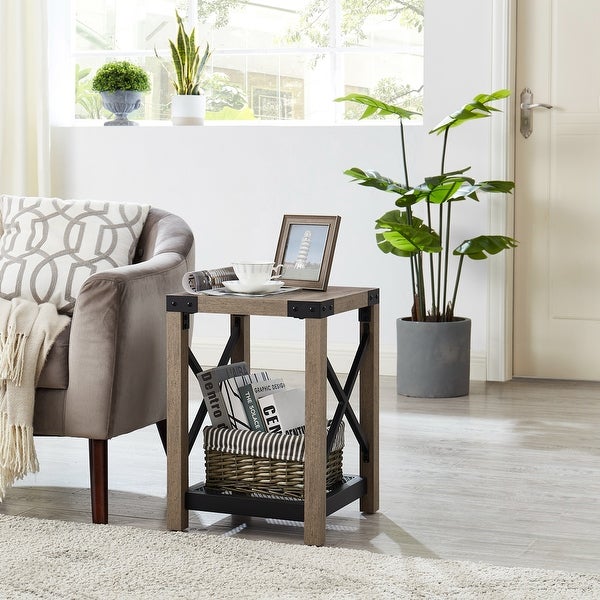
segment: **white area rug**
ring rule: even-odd
[[[398,557],[353,550],[250,541],[195,532],[189,533],[152,531],[120,526],[79,524],[0,515],[0,596],[1,600],[26,599],[145,599],[284,599],[288,598],[375,599],[508,599],[513,600],[600,599],[600,576],[527,569],[503,568],[474,563]]]

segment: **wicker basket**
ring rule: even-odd
[[[211,426],[204,429],[204,440],[206,475],[205,487],[210,490],[257,495],[277,496],[300,500],[304,499],[304,439],[303,428],[298,429],[297,433],[279,434],[237,430]],[[326,487],[328,491],[342,481],[342,454],[344,442],[344,426],[341,422],[332,450],[328,457],[326,469]]]

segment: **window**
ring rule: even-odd
[[[326,123],[356,118],[360,114],[357,106],[334,103],[332,99],[352,92],[365,93],[418,110],[422,107],[423,71],[423,0],[75,0],[75,11],[76,117],[81,118],[99,118],[103,115],[99,96],[91,91],[91,81],[97,68],[107,60],[131,60],[143,66],[151,75],[153,86],[136,118],[169,119],[172,88],[164,64],[170,67],[169,39],[176,37],[175,13],[176,8],[197,31],[197,41],[210,43],[212,55],[203,83],[207,96],[207,119],[301,120]],[[155,48],[163,62],[155,57]]]

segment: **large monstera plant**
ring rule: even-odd
[[[399,117],[404,181],[397,182],[374,171],[354,167],[344,172],[360,185],[374,188],[394,195],[396,208],[385,213],[376,222],[376,241],[382,252],[410,259],[413,303],[411,314],[413,321],[452,321],[464,259],[481,260],[517,245],[513,238],[500,235],[481,235],[465,240],[454,249],[450,249],[451,226],[455,203],[465,201],[478,201],[481,194],[494,193],[507,194],[514,189],[513,181],[476,181],[467,175],[470,167],[446,173],[445,164],[450,129],[472,120],[488,117],[497,110],[490,103],[510,96],[509,90],[499,90],[490,94],[481,94],[444,119],[428,133],[443,135],[440,173],[429,177],[414,187],[409,184],[403,120],[412,118],[418,113],[385,103],[366,95],[352,94],[335,100],[353,102],[366,106],[361,119],[374,115],[394,115]],[[450,255],[459,258],[453,283],[450,279]],[[416,214],[415,205],[423,205],[422,212]]]

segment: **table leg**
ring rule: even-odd
[[[359,474],[367,480],[367,494],[360,499],[360,510],[367,513],[375,513],[379,508],[379,305],[373,305],[361,310],[361,339],[364,332],[369,334],[369,342],[360,372],[360,420],[363,431],[369,444],[369,461],[361,461]]]
[[[230,329],[232,330],[239,325],[240,329],[240,336],[235,346],[232,351],[231,362],[234,363],[243,361],[247,363],[249,370],[251,357],[250,352],[250,315],[231,315],[230,320]]]
[[[327,364],[327,319],[305,319],[305,388],[306,392],[305,411],[306,430],[305,441],[305,473],[304,544],[321,546],[325,543],[326,501],[326,420]]]
[[[188,513],[185,506],[185,495],[189,485],[188,476],[188,353],[189,331],[184,325],[184,319],[189,317],[180,312],[167,312],[167,412],[167,530],[185,530],[188,526]]]

